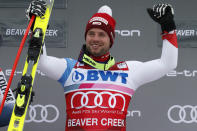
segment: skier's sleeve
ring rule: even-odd
[[[175,31],[171,31],[171,32],[166,34],[162,36],[163,42],[162,53],[160,59],[158,59],[142,63],[138,64],[136,70],[133,71],[132,75],[132,79],[137,87],[138,87],[146,83],[156,80],[160,78],[166,74],[170,71],[176,68],[178,59],[178,48],[177,39]],[[129,67],[132,68],[132,67],[133,66]]]
[[[38,69],[42,70],[40,71],[42,72],[48,77],[55,80],[59,80],[62,75],[66,69],[67,67],[67,61],[63,58],[59,58],[51,56],[47,56],[47,54],[45,45],[44,43],[43,49],[43,53],[41,54],[38,66]]]
[[[52,79],[57,80],[63,87],[72,69],[76,63],[76,60],[69,58],[59,58],[51,56],[48,56],[46,50],[45,44],[44,43],[43,49],[43,53],[41,54],[39,62],[38,67],[41,71],[42,72],[48,77]]]

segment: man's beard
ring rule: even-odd
[[[108,52],[108,50],[103,48],[99,51],[101,52],[96,53],[91,51],[91,48],[88,46],[86,46],[86,50],[90,53],[90,55],[96,56],[96,57],[104,55]]]

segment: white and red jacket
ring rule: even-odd
[[[73,130],[82,130],[86,131],[91,130],[101,130],[126,131],[126,121],[127,109],[129,105],[131,99],[137,88],[146,83],[156,80],[160,78],[173,69],[177,67],[178,52],[177,39],[176,35],[173,30],[171,33],[163,35],[163,45],[161,57],[158,59],[146,62],[132,61],[126,61],[117,63],[108,70],[106,71],[96,69],[83,64],[73,59],[68,58],[60,59],[55,57],[47,56],[44,47],[44,54],[41,56],[39,66],[40,70],[46,74],[49,77],[60,82],[64,88],[64,92],[66,100],[66,111],[67,115],[66,124],[66,131]]]

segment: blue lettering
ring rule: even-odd
[[[87,78],[88,81],[92,81],[97,80],[99,79],[98,74],[98,72],[93,70],[89,70],[91,71],[88,71]]]
[[[125,84],[127,83],[127,79],[128,75],[127,73],[120,73],[108,71],[103,71],[89,70],[87,73],[87,81],[94,81],[99,80],[100,77],[103,81],[107,81],[109,80],[113,82],[117,81],[118,75],[121,79],[121,83]]]
[[[118,73],[116,73],[116,72],[112,74],[112,72],[108,71],[106,73],[103,71],[99,71],[100,74],[103,81],[107,81],[109,77],[111,81],[116,81],[117,77],[118,77]]]
[[[120,73],[120,76],[122,76],[122,83],[126,84],[127,82],[126,76],[127,78],[128,76],[128,74],[126,73]]]

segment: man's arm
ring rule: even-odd
[[[176,42],[174,43],[169,42],[173,39],[176,39],[176,35],[174,34],[166,34],[166,36],[170,36],[172,38],[166,38],[163,40],[163,44],[162,53],[160,59],[158,59],[142,63],[139,63],[137,68],[133,72],[132,79],[135,83],[136,87],[138,87],[144,84],[158,79],[162,77],[167,73],[172,70],[176,68],[177,64],[178,56],[178,49],[174,44],[176,45]]]
[[[137,87],[138,87],[146,83],[156,80],[160,78],[173,69],[176,68],[177,64],[178,56],[178,50],[177,39],[175,31],[176,27],[174,22],[173,17],[174,12],[171,6],[172,5],[164,4],[154,5],[153,9],[148,9],[148,12],[153,20],[157,22],[161,25],[162,33],[163,45],[162,49],[162,53],[160,59],[158,59],[139,64],[135,71],[133,71],[132,79]]]
[[[63,58],[58,58],[51,56],[47,56],[46,48],[44,44],[43,49],[43,53],[41,54],[38,66],[38,70],[39,69],[48,77],[55,80],[59,80],[65,71],[67,67],[67,61]]]

